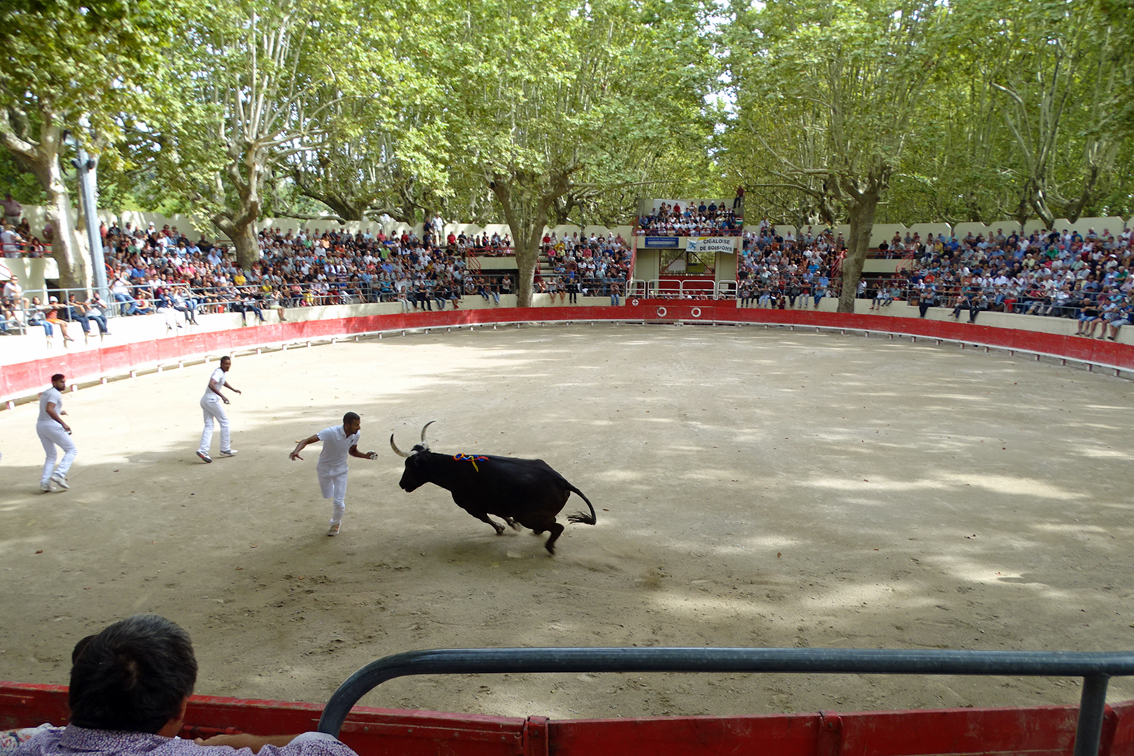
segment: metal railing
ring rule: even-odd
[[[323,710],[317,730],[337,736],[350,710],[368,691],[393,678],[417,675],[448,674],[644,672],[789,673],[846,674],[1063,676],[1083,678],[1074,751],[1075,756],[1098,755],[1109,677],[1134,675],[1134,652],[1087,653],[1081,652],[980,651],[861,649],[703,648],[546,648],[438,649],[403,653],[384,657],[361,668],[340,685]]]
[[[674,299],[735,299],[736,281],[707,281],[703,279],[654,279],[650,280],[632,279],[627,286],[627,297]]]

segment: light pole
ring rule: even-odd
[[[97,159],[89,156],[80,142],[76,140],[76,157],[70,161],[77,171],[80,191],[80,196],[84,215],[93,276],[94,287],[105,302],[109,300],[109,295],[101,236],[98,225],[97,208],[97,192],[96,171]]]

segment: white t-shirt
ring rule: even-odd
[[[38,415],[37,424],[59,425],[59,423],[47,413],[47,407],[48,403],[54,403],[56,414],[61,413],[62,409],[62,400],[60,391],[53,387],[41,393],[40,400],[39,417]]]
[[[15,253],[19,252],[19,247],[21,239],[18,235],[8,229],[4,229],[0,234],[0,246],[5,253]]]
[[[360,437],[360,431],[348,436],[345,433],[344,427],[340,425],[321,430],[317,435],[323,445],[317,464],[318,471],[327,474],[339,474],[347,471],[349,451],[351,447],[357,445]]]
[[[215,381],[219,388],[224,388],[226,372],[218,366],[212,373],[210,377],[210,383]],[[209,401],[218,402],[222,401],[221,397],[210,388],[208,383],[203,399]]]

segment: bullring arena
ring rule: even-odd
[[[202,668],[198,694],[321,702],[356,668],[386,654],[437,647],[564,646],[709,646],[1114,651],[1134,647],[1131,504],[1134,409],[1130,380],[1007,351],[961,350],[958,343],[864,336],[861,332],[612,322],[421,330],[259,354],[237,351],[230,380],[244,392],[229,407],[238,457],[204,465],[193,455],[202,424],[197,403],[215,361],[82,388],[64,398],[80,452],[67,493],[40,494],[35,486],[43,454],[34,436],[35,403],[0,413],[4,481],[0,517],[5,622],[0,627],[0,668],[5,679],[65,685],[74,641],[125,615],[151,610],[175,620],[191,632]],[[1064,678],[585,674],[422,677],[391,681],[362,701],[370,706],[557,718],[1034,705],[1078,702],[1080,682]],[[403,462],[388,448],[391,431],[406,449],[430,419],[429,440],[434,451],[541,457],[587,494],[598,512],[597,526],[569,525],[552,558],[528,532],[497,536],[432,485],[407,495],[397,487]],[[287,461],[296,440],[337,422],[348,408],[362,413],[362,448],[378,450],[378,461],[353,460],[342,535],[324,536],[329,504],[319,498],[313,459]],[[1134,682],[1113,679],[1107,700],[1134,699]],[[574,496],[562,514],[586,507]]]

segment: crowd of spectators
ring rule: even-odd
[[[950,307],[955,320],[966,314],[972,323],[982,310],[1079,319],[1078,335],[1115,339],[1119,327],[1129,321],[1134,299],[1134,233],[1127,229],[1116,234],[1105,228],[1100,234],[1090,228],[1085,235],[1071,230],[1036,231],[1028,235],[1000,230],[986,236],[969,234],[963,237],[928,234],[924,241],[916,234],[897,235],[880,250],[881,255],[908,259],[903,269],[888,278],[876,281],[863,294],[873,299],[872,310],[899,299],[918,304],[922,318],[934,306]]]
[[[709,200],[707,205],[705,200],[699,200],[697,206],[690,202],[683,206],[678,200],[672,203],[663,202],[650,214],[637,217],[635,223],[635,234],[642,235],[685,236],[717,236],[740,235],[743,225],[743,202],[735,202],[730,207],[723,201]]]
[[[847,252],[843,237],[828,230],[816,233],[810,228],[796,236],[793,232],[777,233],[775,226],[764,220],[755,232],[748,232],[744,236],[737,266],[737,298],[741,307],[752,306],[781,309],[817,307],[825,296],[838,296],[842,262]]]
[[[922,318],[934,307],[948,307],[953,318],[975,322],[980,312],[991,311],[1077,319],[1079,336],[1115,339],[1119,328],[1130,322],[1134,301],[1134,234],[1129,230],[1117,232],[1038,231],[1027,234],[999,230],[987,236],[970,234],[964,236],[900,234],[879,246],[873,257],[905,259],[895,274],[860,282],[857,297],[871,299],[870,310],[881,311],[896,300],[918,306]],[[738,264],[738,300],[742,306],[786,308],[816,306],[823,296],[837,296],[841,285],[841,266],[847,250],[843,239],[828,230],[816,233],[810,228],[796,236],[791,233],[777,234],[775,227],[764,222],[758,231],[745,234]]]
[[[578,233],[559,238],[554,231],[543,237],[541,252],[547,262],[546,272],[538,272],[534,283],[536,291],[549,293],[553,303],[558,295],[560,303],[577,303],[578,294],[616,297],[623,291],[630,276],[632,261],[632,251],[620,234],[609,233],[605,238],[592,233],[589,237]]]
[[[27,218],[22,217],[23,209],[19,202],[13,199],[10,192],[0,204],[0,256],[7,258],[24,257],[43,257],[49,255],[54,232],[50,223],[46,223],[38,236],[34,234]]]
[[[101,227],[110,300],[109,304],[98,299],[60,303],[22,295],[14,278],[5,288],[3,332],[23,332],[29,326],[41,326],[49,340],[57,329],[68,343],[73,337],[67,324],[78,322],[89,339],[92,322],[105,335],[105,316],[164,313],[167,332],[195,323],[199,312],[239,312],[246,324],[250,316],[264,322],[264,310],[274,310],[286,321],[284,308],[334,304],[401,302],[403,311],[459,308],[463,296],[479,296],[489,304],[500,305],[500,296],[514,293],[514,278],[508,273],[480,273],[471,257],[512,255],[511,239],[505,234],[466,235],[452,229],[443,239],[434,229],[441,224],[439,216],[424,227],[421,238],[408,230],[389,237],[383,232],[262,230],[258,235],[260,259],[247,270],[238,267],[233,249],[190,237],[172,226],[137,228],[128,223]],[[546,237],[543,252],[550,265],[536,276],[536,289],[576,300],[578,293],[610,294],[612,284],[625,286],[631,263],[631,252],[622,237],[559,238],[553,233]]]
[[[264,321],[264,310],[275,310],[284,321],[286,307],[400,301],[403,311],[457,308],[464,296],[478,296],[495,305],[514,289],[511,275],[482,275],[469,258],[482,255],[509,255],[513,253],[508,235],[445,233],[439,215],[424,226],[421,239],[409,230],[388,238],[385,233],[265,229],[259,233],[260,259],[247,270],[239,268],[232,250],[201,239],[194,241],[174,227],[101,227],[111,302],[94,298],[24,296],[14,278],[5,284],[0,309],[0,333],[25,332],[28,326],[41,326],[49,338],[58,330],[66,343],[74,339],[76,322],[87,339],[108,334],[107,316],[164,313],[167,331],[196,323],[198,313],[229,311]],[[895,234],[873,256],[904,259],[897,274],[861,282],[857,296],[871,299],[871,310],[880,310],[896,300],[918,305],[923,318],[931,307],[950,307],[954,318],[975,321],[981,311],[997,311],[1079,319],[1079,334],[1114,338],[1134,307],[1134,235],[1129,231],[1038,231],[1027,235],[999,230],[986,236]],[[737,268],[737,298],[741,306],[816,309],[824,296],[838,296],[846,242],[829,229],[780,232],[766,219],[743,237]],[[543,238],[535,288],[564,303],[575,303],[579,294],[618,297],[626,290],[632,267],[632,250],[620,234],[558,236],[552,231]],[[713,201],[660,203],[654,214],[639,218],[635,233],[685,235],[740,233],[744,203],[739,193],[732,207]],[[33,235],[18,203],[7,196],[0,225],[0,250],[6,255],[44,255],[44,242]]]

